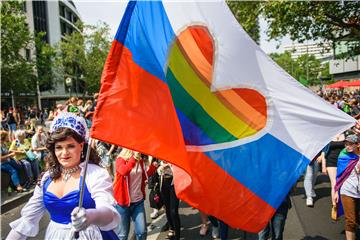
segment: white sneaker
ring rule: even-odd
[[[212,238],[215,239],[219,237],[219,228],[217,227],[212,226]]]
[[[311,207],[313,207],[313,199],[310,197],[309,196],[306,200],[306,206]]]
[[[152,213],[150,215],[151,218],[154,219],[158,217],[159,215],[159,211],[156,209],[154,209]]]

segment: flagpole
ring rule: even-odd
[[[85,160],[84,165],[84,172],[82,178],[81,186],[80,190],[79,205],[78,204],[79,210],[82,208],[84,192],[85,188],[85,180],[87,172],[87,170],[90,154],[91,147],[92,141],[93,139],[89,137],[88,143]],[[70,239],[78,239],[79,237],[79,232],[75,231],[73,232],[72,233]]]

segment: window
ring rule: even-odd
[[[47,29],[47,2],[45,1],[32,1],[33,7],[34,24],[35,32],[48,32]],[[47,34],[44,38],[45,41],[48,42],[48,36]]]
[[[60,6],[60,16],[65,17],[65,6],[61,5]]]
[[[25,49],[26,56],[26,60],[29,61],[31,61],[31,53],[30,49]]]
[[[24,1],[23,4],[23,10],[26,14],[27,10],[26,1]]]
[[[66,34],[66,23],[62,21],[61,22],[61,34],[64,35]]]

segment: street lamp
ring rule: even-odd
[[[72,82],[72,78],[68,77],[65,79],[65,84],[68,89],[69,93],[70,98],[71,96]]]

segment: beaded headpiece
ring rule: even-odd
[[[89,136],[89,134],[86,122],[84,118],[76,115],[74,113],[66,112],[61,112],[52,122],[50,129],[50,133],[52,133],[58,129],[61,128],[69,128],[76,132],[77,133],[85,140],[87,140]]]

